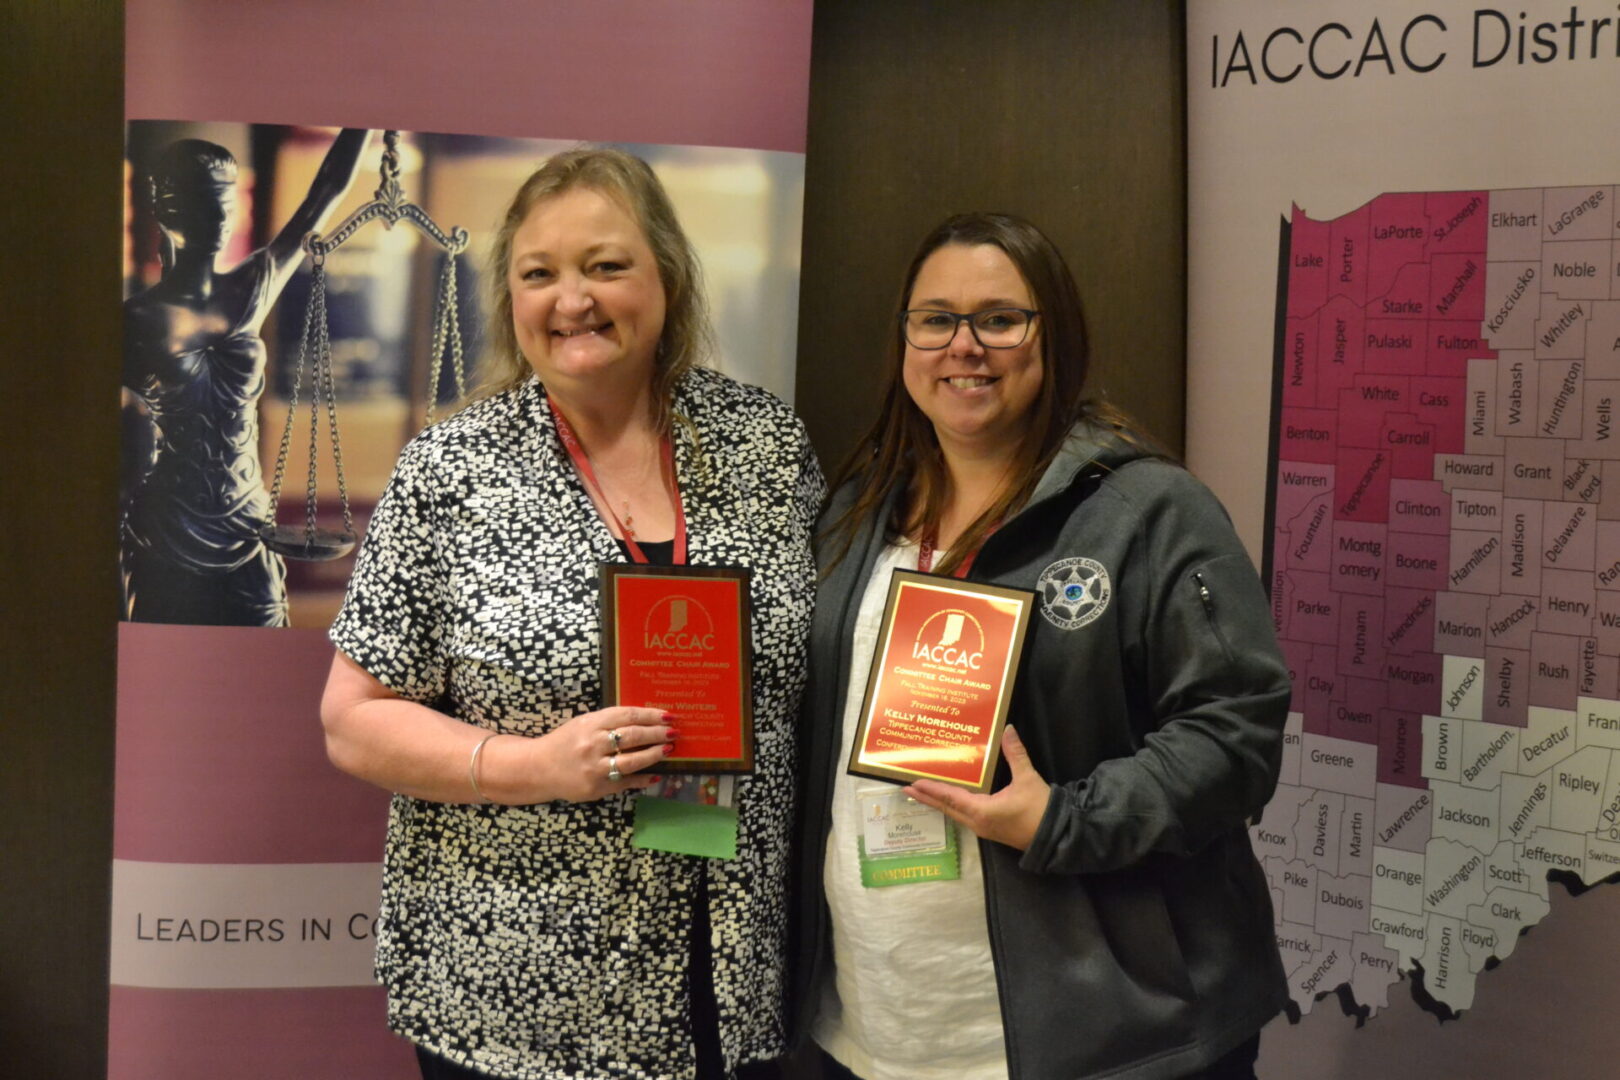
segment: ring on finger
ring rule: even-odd
[[[609,765],[608,778],[610,782],[616,783],[622,781],[623,775],[620,771],[617,765],[617,754],[609,756]]]
[[[610,740],[611,746],[611,753],[616,754],[620,751],[621,745],[621,733],[616,729],[609,729],[606,733]]]

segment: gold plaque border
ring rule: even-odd
[[[736,582],[739,655],[735,658],[739,677],[739,714],[742,727],[742,753],[739,757],[668,761],[646,771],[650,774],[749,774],[755,772],[755,732],[752,705],[752,636],[750,594],[751,570],[745,567],[709,566],[667,566],[603,562],[599,564],[601,633],[600,652],[604,707],[618,704],[621,688],[617,631],[619,595],[617,585],[621,579],[646,577],[724,579]]]
[[[979,794],[988,793],[1000,755],[1000,741],[1017,677],[1023,647],[1037,596],[1033,591],[967,581],[948,576],[898,569],[893,571],[855,735],[850,748],[846,770],[851,775],[905,783],[924,778],[951,784]],[[977,784],[920,770],[902,769],[863,760],[861,754],[873,718],[871,714],[887,665],[883,662],[892,640],[897,597],[905,586],[918,586],[953,595],[987,597],[1018,602],[1019,607],[1005,670],[1001,676],[991,733],[987,740],[981,773]]]

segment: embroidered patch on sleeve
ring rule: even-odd
[[[1076,630],[1099,618],[1107,608],[1111,595],[1111,582],[1106,568],[1095,560],[1083,557],[1072,557],[1053,562],[1042,571],[1037,584],[1041,613],[1052,625],[1065,630]]]

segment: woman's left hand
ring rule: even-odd
[[[1027,849],[1034,837],[1045,812],[1050,795],[1050,788],[1031,763],[1027,750],[1013,727],[1009,725],[1003,732],[1002,750],[1011,771],[1011,780],[1007,786],[991,795],[974,794],[952,785],[930,780],[919,780],[904,788],[906,794],[929,806],[941,811],[982,838],[1002,843],[1021,851]]]

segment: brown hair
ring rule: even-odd
[[[898,486],[906,489],[885,527],[892,538],[937,530],[948,490],[945,463],[931,423],[913,401],[902,380],[905,345],[900,319],[923,263],[938,249],[952,245],[992,245],[1005,252],[1030,289],[1037,316],[1042,379],[1012,466],[1013,482],[962,534],[935,571],[950,574],[968,552],[977,551],[994,527],[1025,503],[1077,421],[1090,417],[1120,429],[1125,418],[1108,406],[1083,397],[1090,361],[1088,337],[1079,291],[1059,250],[1032,223],[1010,215],[978,212],[952,216],[923,239],[906,271],[886,351],[883,398],[878,417],[837,472],[833,488],[853,480],[859,489],[852,506],[826,529],[826,535],[840,544],[829,566],[848,553],[857,525],[875,512]]]
[[[638,223],[653,253],[666,302],[665,320],[655,359],[653,394],[656,429],[668,433],[673,421],[673,387],[688,370],[705,362],[712,351],[712,337],[698,260],[663,186],[644,160],[616,148],[581,146],[553,156],[521,184],[498,227],[488,260],[490,303],[489,347],[480,397],[515,388],[534,374],[518,347],[513,322],[513,301],[508,277],[515,234],[537,204],[578,187],[592,189],[618,201]]]

